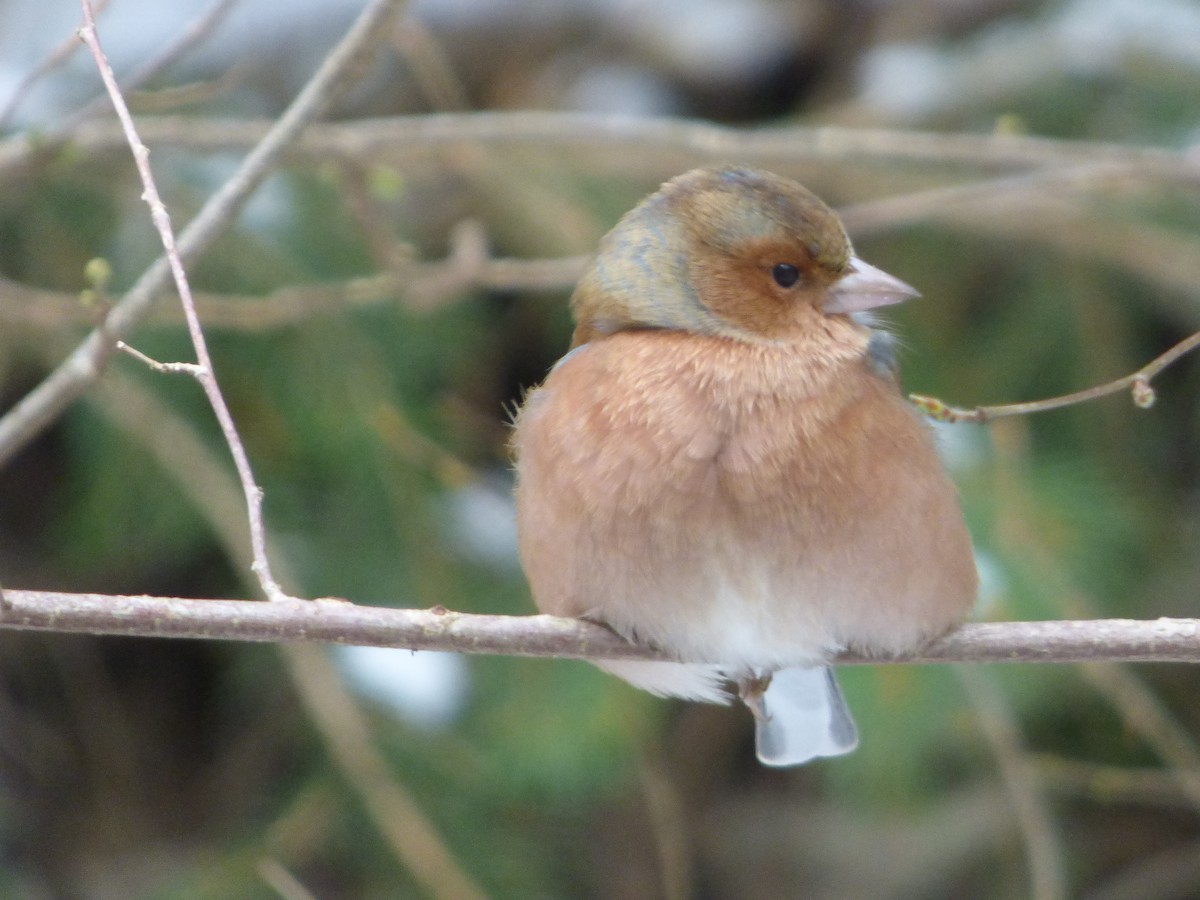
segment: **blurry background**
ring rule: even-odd
[[[702,162],[751,162],[795,177],[843,210],[862,257],[918,286],[925,297],[888,315],[903,340],[905,387],[964,405],[1036,399],[1127,374],[1200,326],[1200,156],[1200,8],[1187,0],[875,0],[413,0],[371,73],[260,191],[232,231],[192,269],[219,375],[267,497],[266,511],[285,586],[301,595],[517,615],[532,610],[515,558],[506,439],[508,410],[566,348],[569,287],[601,233],[659,181]],[[856,755],[787,772],[759,768],[745,711],[657,701],[578,662],[35,635],[0,633],[0,895],[16,897],[305,897],[461,896],[641,898],[1200,897],[1200,673],[1190,666],[862,667],[842,673],[864,740]],[[1200,363],[1190,358],[1163,373],[1149,412],[1120,396],[1028,419],[940,429],[980,553],[984,619],[1200,614]],[[11,587],[250,598],[242,508],[223,446],[197,385],[118,358],[101,384],[0,472],[0,583]],[[100,91],[85,50],[29,85],[24,81],[79,25],[76,5],[0,1],[0,411],[37,384],[159,252],[126,149],[101,112],[66,152],[38,157],[24,141],[53,130]],[[276,117],[361,7],[349,1],[288,4],[241,0],[204,39],[131,96],[177,228],[190,218],[262,131],[232,128]],[[404,115],[451,111],[543,110],[709,120],[731,126],[849,126],[881,132],[726,136],[718,149],[625,120],[623,138],[600,132],[599,120],[505,119],[473,132],[457,118],[436,143]],[[131,73],[169,46],[202,11],[196,4],[111,2],[99,30],[118,74]],[[160,360],[192,358],[171,300],[131,343]],[[486,255],[541,263],[487,264]]]

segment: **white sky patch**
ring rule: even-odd
[[[975,551],[975,561],[980,580],[980,586],[976,609],[977,613],[986,613],[1002,601],[1009,588],[1007,575],[1003,564],[987,551],[980,549],[976,544]]]
[[[952,423],[931,421],[935,436],[935,445],[944,465],[951,474],[958,474],[974,468],[981,464],[986,456],[988,448],[988,437],[986,429],[980,425],[972,423]]]
[[[448,728],[461,715],[469,696],[470,674],[466,661],[459,654],[374,647],[338,646],[332,650],[335,663],[354,693],[382,706],[400,718],[422,728],[437,730]]]
[[[471,482],[446,495],[446,508],[450,537],[456,549],[466,558],[476,562],[511,569],[518,567],[516,515],[511,482],[506,479],[484,479]]]

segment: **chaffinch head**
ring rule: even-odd
[[[536,604],[543,612],[601,622],[632,641],[651,643],[680,661],[599,661],[598,666],[656,694],[727,703],[729,682],[756,715],[758,758],[767,765],[792,765],[853,750],[858,734],[827,661],[842,648],[878,655],[910,651],[962,621],[978,590],[972,548],[953,486],[940,465],[929,428],[900,395],[891,368],[890,341],[866,322],[866,311],[916,296],[914,289],[858,259],[836,214],[803,186],[768,172],[701,168],[673,179],[631,211],[608,233],[571,299],[577,323],[571,350],[525,400],[513,429],[520,553]]]

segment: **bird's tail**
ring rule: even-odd
[[[800,765],[815,758],[843,755],[855,750],[858,743],[857,729],[831,667],[790,667],[774,673],[766,690],[750,705],[756,716],[756,743],[758,760],[765,765],[777,767]]]

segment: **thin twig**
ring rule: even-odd
[[[168,212],[159,194],[149,162],[149,150],[141,141],[113,70],[99,42],[91,1],[81,0],[85,24],[79,35],[91,52],[119,119],[125,131],[143,187],[142,197],[150,208],[153,223],[160,236],[183,311],[197,361],[195,365],[180,363],[163,364],[150,359],[119,342],[117,346],[133,353],[160,371],[182,372],[193,376],[201,386],[216,417],[234,462],[246,501],[253,558],[252,568],[266,597],[271,600],[282,600],[288,597],[273,576],[267,552],[267,541],[262,509],[263,493],[255,480],[249,458],[220,388],[196,310],[186,272],[177,247]]]
[[[416,311],[431,310],[470,290],[537,291],[569,290],[582,274],[591,254],[541,259],[492,258],[468,259],[458,254],[464,249],[455,244],[449,256],[442,260],[405,262],[392,271],[329,283],[284,286],[262,296],[196,293],[196,307],[204,327],[256,332],[295,326],[318,317],[345,313],[349,310],[403,300]],[[55,329],[71,325],[89,325],[95,321],[95,311],[79,303],[79,295],[31,287],[0,277],[0,322]],[[153,308],[146,325],[177,325],[183,317],[178,305],[163,305]]]
[[[0,130],[4,129],[17,109],[40,79],[66,63],[80,47],[77,34],[73,33],[49,51],[43,59],[21,79],[0,111]],[[99,0],[96,5],[97,11],[103,11],[111,0]]]
[[[1104,764],[1047,754],[1038,754],[1031,759],[1037,771],[1037,778],[1047,789],[1073,800],[1083,799],[1096,804],[1110,806],[1122,804],[1144,807],[1163,807],[1169,809],[1197,809],[1193,799],[1180,790],[1180,781],[1177,770],[1171,769]]]
[[[187,501],[206,521],[233,569],[244,574],[246,590],[256,587],[250,575],[253,562],[243,496],[236,478],[218,447],[200,438],[194,422],[167,403],[141,379],[134,378],[117,368],[110,372],[88,399],[114,427],[136,445],[175,482]],[[285,558],[274,560],[277,577],[286,583],[289,579]]]
[[[1200,296],[1200,233],[1164,226],[1116,212],[1116,203],[1092,204],[1089,197],[1054,199],[1027,197],[998,209],[999,204],[983,203],[954,212],[932,213],[925,219],[880,219],[881,224],[891,228],[932,221],[953,228],[956,232],[1032,244],[1068,258],[1093,261],[1108,269],[1119,270],[1154,288],[1153,303],[1174,312],[1174,317],[1191,331],[1198,319],[1197,300]]]
[[[373,0],[282,116],[269,129],[232,176],[205,205],[197,216],[179,235],[178,250],[184,265],[195,260],[226,230],[257,186],[278,164],[288,146],[295,141],[311,121],[319,117],[361,71],[361,63],[374,48],[402,0]],[[0,466],[56,418],[99,377],[114,350],[114,340],[126,337],[147,315],[155,300],[170,281],[170,267],[165,257],[158,258],[110,312],[102,328],[95,329],[63,363],[0,420]]]
[[[122,80],[123,91],[129,92],[136,89],[158,75],[208,37],[232,7],[238,0],[216,0],[210,8],[190,24],[176,39]],[[65,63],[80,45],[77,32],[52,50],[43,61],[24,77],[0,112],[0,129],[4,128],[10,118],[35,83],[49,72]],[[40,141],[43,147],[49,142],[62,142],[80,124],[107,109],[108,99],[106,93],[101,93],[69,116],[64,122],[42,135]],[[101,0],[94,5],[94,11],[97,15],[109,5],[109,0]]]
[[[487,258],[472,268],[455,253],[441,260],[415,260],[390,231],[365,194],[360,167],[347,163],[344,167],[347,205],[367,240],[383,273],[314,285],[288,285],[264,295],[196,294],[197,307],[204,326],[252,331],[291,326],[314,317],[342,313],[348,308],[393,302],[400,296],[417,309],[435,308],[473,289],[518,290],[570,290],[581,275],[589,255],[539,259]],[[962,211],[952,218],[968,227],[1036,241],[1072,255],[1102,260],[1168,293],[1158,300],[1180,310],[1180,320],[1190,324],[1196,317],[1194,298],[1200,291],[1200,241],[1194,236],[1140,222],[1126,223],[1072,209],[1050,209],[1046,203],[1031,201],[1027,207],[1002,215]],[[79,302],[79,294],[33,287],[0,276],[0,321],[42,328],[58,328],[74,324],[94,324],[94,311]],[[156,306],[148,324],[177,323],[182,313],[173,305]],[[874,220],[879,227],[912,223],[907,219],[889,219],[882,214]],[[873,202],[855,208],[874,208]]]
[[[1119,186],[1143,186],[1147,173],[1122,161],[1100,161],[1069,166],[1057,165],[1031,171],[935,187],[852,204],[839,209],[839,215],[848,231],[855,236],[869,235],[893,228],[898,224],[935,219],[958,219],[964,211],[985,209],[994,215],[997,207],[1027,211],[1030,205],[1067,197],[1110,191]],[[1160,179],[1194,182],[1200,177],[1200,171],[1184,162],[1184,168],[1170,174],[1162,168],[1155,172]]]
[[[684,900],[695,895],[693,872],[694,866],[688,839],[687,818],[682,799],[658,757],[642,757],[639,762],[638,776],[648,816],[650,828],[654,838],[661,875],[662,893],[664,900]]]
[[[229,95],[237,88],[244,86],[252,64],[243,61],[235,63],[229,68],[215,76],[131,94],[131,107],[141,115],[162,114],[177,114],[183,109],[214,103]]]
[[[438,111],[459,111],[468,109],[470,105],[466,89],[455,71],[449,56],[440,42],[420,20],[410,17],[397,25],[392,40],[393,46],[400,52],[407,63],[415,82],[431,108]]]
[[[505,112],[440,113],[321,125],[291,147],[288,158],[300,162],[326,162],[333,158],[353,159],[362,165],[380,164],[413,166],[423,162],[444,165],[456,148],[485,148],[501,153],[531,149],[569,158],[579,170],[656,179],[695,164],[734,161],[773,169],[783,174],[801,174],[817,165],[835,165],[838,172],[895,167],[911,172],[917,167],[945,178],[983,173],[1005,174],[1054,167],[1068,184],[1098,164],[1117,164],[1127,178],[1200,184],[1200,165],[1186,150],[1033,137],[837,127],[732,128],[696,120],[539,111]],[[142,122],[143,135],[150,143],[205,152],[244,150],[260,141],[271,123],[236,119],[150,117]],[[124,144],[111,123],[93,122],[72,136],[72,147],[82,156],[118,150]],[[25,166],[40,150],[26,135],[0,143],[0,181]]]
[[[1117,708],[1126,727],[1139,735],[1171,770],[1179,790],[1192,804],[1194,809],[1200,810],[1200,754],[1187,730],[1178,723],[1164,704],[1134,672],[1113,665],[1089,664],[1081,667],[1081,675]]]
[[[1200,881],[1200,842],[1193,836],[1171,846],[1139,856],[1116,872],[1107,875],[1101,884],[1081,896],[1081,900],[1146,900],[1150,898],[1184,898],[1196,895],[1196,888]]]
[[[177,362],[164,363],[152,358],[122,341],[118,341],[116,346],[118,350],[136,359],[155,371],[166,374],[186,374],[198,379],[202,377],[204,370],[202,366],[193,363]]]
[[[570,658],[671,659],[667,654],[650,647],[630,644],[604,627],[583,621],[542,615],[514,616],[464,614],[437,608],[420,610],[361,605],[338,599],[269,603],[244,600],[219,600],[33,591],[5,588],[9,608],[0,614],[0,628],[61,632],[265,642],[319,642],[491,654]],[[847,652],[835,657],[838,664],[989,662],[1062,663],[1110,661],[1200,663],[1200,619],[1161,618],[1154,620],[1100,619],[1030,622],[972,623],[912,653],[888,658]]]
[[[157,55],[147,60],[129,75],[120,80],[122,92],[128,93],[138,89],[165,70],[207,38],[215,29],[238,0],[216,0],[209,8],[185,28],[176,39],[163,48]],[[74,113],[60,126],[54,129],[54,135],[64,137],[85,121],[106,110],[109,99],[107,91],[89,102]]]
[[[486,895],[462,868],[410,792],[390,772],[388,762],[372,744],[368,719],[350,697],[328,656],[309,647],[284,648],[294,684],[311,720],[319,729],[331,756],[361,800],[395,855],[434,897],[444,900],[482,900]]]
[[[1200,811],[1200,751],[1192,738],[1145,682],[1141,673],[1116,664],[1100,665],[1098,660],[1080,667],[1080,674],[1116,710],[1127,729],[1137,734],[1158,757],[1170,766],[1169,774],[1175,779],[1180,792]],[[1055,607],[1078,620],[1086,620],[1099,605],[1081,590],[1041,537],[1042,533],[1032,522],[1020,472],[1029,447],[1023,440],[999,442],[996,495],[1001,498],[997,533],[1002,535],[1000,550],[1024,561],[1047,594],[1056,598]],[[1018,420],[1010,424],[1022,431],[1025,423]],[[1013,429],[997,428],[1000,435]]]
[[[317,900],[316,896],[311,892],[289,871],[276,858],[266,857],[258,861],[257,868],[259,875],[265,883],[277,893],[282,900]]]
[[[402,272],[414,262],[414,248],[400,240],[388,223],[383,211],[373,196],[369,183],[369,172],[349,161],[339,167],[340,177],[340,193],[347,212],[356,225],[371,252],[377,267],[386,272]]]
[[[310,713],[311,721],[329,746],[331,758],[343,772],[397,857],[438,896],[471,898],[470,883],[420,807],[382,761],[372,744],[356,700],[337,685],[338,679],[323,671],[314,678],[312,669],[325,663],[301,652],[306,648],[294,646],[281,648],[294,684]],[[216,452],[199,439],[188,422],[149,391],[114,371],[93,395],[109,418],[149,452],[185,493],[209,523],[229,559],[243,572],[249,568],[246,518],[239,512],[241,497],[237,481],[221,463]],[[276,879],[267,879],[281,894],[288,883],[278,870]],[[286,555],[277,566],[287,576]]]
[[[909,399],[921,410],[935,420],[954,423],[965,422],[981,423],[1007,416],[1025,415],[1060,408],[1085,402],[1129,389],[1134,403],[1145,410],[1155,403],[1155,393],[1149,382],[1164,369],[1184,355],[1200,346],[1200,331],[1177,344],[1132,374],[1104,384],[1065,395],[1029,402],[977,407],[969,409],[951,406],[938,398],[919,394],[910,394]]]
[[[1066,896],[1065,856],[1060,835],[1041,793],[1035,768],[1025,750],[1009,705],[997,686],[986,672],[961,667],[958,671],[960,680],[977,710],[984,735],[992,750],[1023,837],[1030,871],[1030,896],[1038,900],[1056,900]]]

